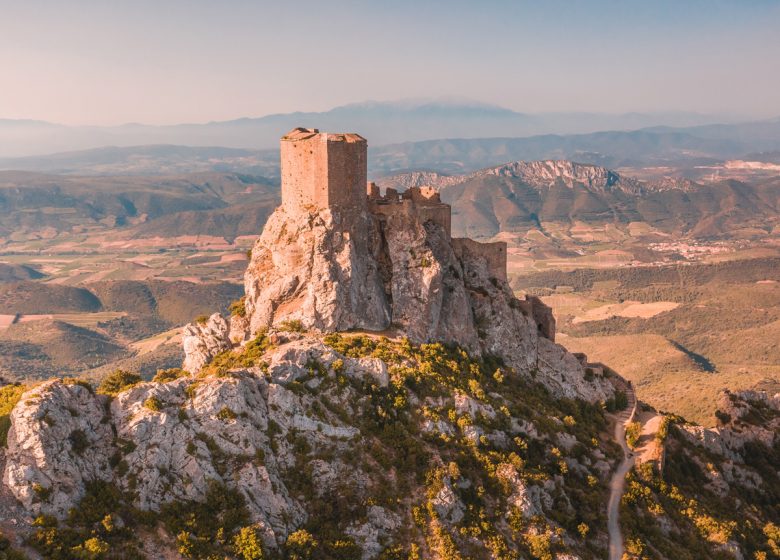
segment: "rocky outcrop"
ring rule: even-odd
[[[384,294],[375,250],[380,242],[377,226],[367,214],[359,215],[356,220],[343,221],[343,216],[330,210],[309,213],[294,213],[281,206],[271,216],[252,251],[252,257],[245,275],[246,309],[251,334],[271,325],[278,325],[285,321],[300,321],[305,327],[328,331],[338,331],[358,328],[380,330],[387,328],[390,322],[389,308]]]
[[[422,220],[413,212],[394,212],[379,216],[365,211],[346,220],[338,211],[330,209],[296,212],[282,206],[275,211],[254,248],[245,277],[248,335],[231,334],[231,338],[248,338],[268,327],[278,328],[295,321],[305,328],[325,332],[359,329],[386,332],[418,342],[439,341],[458,344],[474,355],[497,357],[521,373],[535,374],[557,395],[584,398],[590,401],[605,400],[612,392],[611,385],[598,375],[586,381],[583,365],[548,338],[554,339],[554,322],[542,302],[519,302],[504,279],[499,277],[487,254],[480,252],[478,243],[467,244],[451,239],[441,224]]]
[[[712,452],[735,461],[741,459],[744,447],[749,442],[757,442],[771,449],[780,439],[780,394],[772,396],[763,391],[747,391],[733,392],[724,389],[718,394],[716,415],[719,425],[713,429],[687,424],[683,426],[682,433],[687,440]]]
[[[86,483],[93,480],[107,480],[111,478],[110,458],[113,451],[111,445],[113,436],[106,410],[106,400],[82,385],[49,381],[26,393],[11,413],[11,426],[8,436],[7,465],[2,479],[27,510],[35,514],[41,513],[63,517],[84,493]]]
[[[342,531],[359,545],[363,558],[376,558],[388,542],[396,538],[407,517],[398,510],[396,498],[378,505],[371,501],[398,480],[400,464],[383,467],[393,452],[383,448],[377,439],[377,420],[395,413],[393,406],[414,411],[424,402],[413,392],[400,389],[413,382],[398,381],[399,371],[414,372],[425,368],[417,361],[426,351],[403,351],[406,343],[388,342],[393,349],[384,359],[371,355],[350,357],[327,345],[319,335],[274,331],[266,337],[277,341],[250,366],[172,380],[137,384],[110,399],[81,385],[52,380],[26,393],[12,415],[4,483],[29,511],[67,519],[68,511],[79,503],[91,480],[103,480],[117,487],[140,510],[159,511],[169,502],[204,501],[214,483],[238,490],[244,498],[253,522],[269,549],[283,545],[288,535],[306,523],[314,503],[349,497],[350,507],[368,504]],[[432,432],[463,439],[464,445],[508,449],[515,437],[542,439],[528,420],[502,419],[514,405],[492,388],[489,396],[481,392],[470,395],[461,390],[425,390],[441,396],[425,398],[425,409],[442,411]],[[478,482],[457,474],[457,480],[447,477],[431,503],[442,523],[455,527],[468,512],[462,496],[471,492]],[[543,515],[551,506],[544,490],[526,484],[513,467],[507,465],[500,474],[511,488],[510,506],[519,508],[526,515]],[[493,384],[517,384],[519,374],[506,370],[506,378],[493,377],[490,369],[484,373]],[[456,422],[442,412],[449,410],[464,420]],[[400,449],[414,449],[416,444],[407,439]],[[551,484],[560,491],[562,480]]]
[[[197,373],[203,366],[220,353],[231,348],[233,344],[230,339],[230,328],[226,320],[220,314],[214,313],[204,323],[198,322],[189,324],[184,327],[182,341],[185,357],[182,368],[191,373]]]

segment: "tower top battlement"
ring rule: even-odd
[[[295,128],[282,137],[280,142],[281,162],[282,202],[286,208],[301,210],[312,208],[334,208],[343,212],[360,211],[366,207],[367,159],[367,141],[356,133],[326,133],[313,128]]]

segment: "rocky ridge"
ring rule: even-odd
[[[539,190],[548,189],[559,183],[571,189],[576,185],[581,185],[595,192],[606,192],[617,191],[632,195],[643,195],[650,191],[676,190],[687,191],[694,189],[698,185],[686,179],[669,178],[653,181],[644,181],[624,176],[613,170],[596,165],[579,163],[568,160],[541,160],[539,161],[516,161],[462,175],[446,175],[434,172],[424,172],[416,171],[384,177],[377,182],[381,187],[404,188],[430,186],[440,190],[475,179],[491,176],[515,178]]]

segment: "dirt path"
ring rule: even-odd
[[[636,412],[637,404],[633,387],[627,391],[628,403],[627,409],[616,416],[614,435],[615,440],[623,449],[624,457],[613,475],[609,485],[610,493],[608,504],[609,560],[621,560],[624,550],[623,541],[619,525],[619,517],[620,503],[624,489],[626,476],[634,464],[635,456],[626,443],[625,433],[627,424],[631,422]]]

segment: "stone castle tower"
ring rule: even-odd
[[[352,133],[324,133],[316,129],[294,128],[280,140],[282,202],[285,207],[294,210],[335,208],[342,211],[361,210],[366,208],[367,162],[367,141],[359,135]]]
[[[282,206],[294,214],[325,209],[337,210],[349,222],[366,210],[384,228],[388,220],[404,216],[420,223],[433,222],[443,228],[455,252],[460,256],[468,254],[477,255],[484,259],[493,276],[505,281],[507,265],[507,246],[505,242],[479,242],[466,238],[451,238],[451,206],[442,202],[438,192],[429,187],[412,187],[401,193],[389,187],[383,196],[375,183],[367,181],[367,140],[355,133],[333,133],[321,132],[317,129],[299,127],[292,130],[280,139]]]

